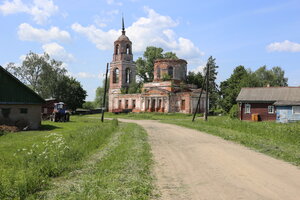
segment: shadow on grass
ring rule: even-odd
[[[42,125],[44,124],[42,124],[39,130],[44,131],[48,131],[58,129],[62,128],[57,126],[46,124]]]

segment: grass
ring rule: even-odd
[[[116,115],[109,113],[106,117],[112,116],[120,118],[137,119],[147,119],[160,120],[161,122],[174,124],[194,129],[218,136],[231,141],[238,143],[256,150],[263,153],[286,161],[300,167],[300,123],[296,123],[282,124],[274,122],[255,122],[241,121],[237,119],[232,119],[226,116],[214,117],[209,117],[209,120],[206,122],[199,118],[194,122],[191,121],[193,115],[189,115],[174,113],[169,114],[151,113],[141,113],[137,114],[133,113]]]
[[[153,189],[151,171],[152,161],[150,151],[150,147],[147,141],[147,134],[142,128],[135,124],[121,124],[120,131],[116,135],[107,149],[103,149],[100,153],[105,152],[99,161],[91,165],[87,166],[86,173],[80,173],[79,175],[66,177],[67,182],[71,180],[72,183],[76,183],[63,188],[62,188],[60,183],[55,189],[50,191],[46,199],[88,199],[111,200],[146,200],[151,197]]]
[[[117,120],[107,121],[103,124],[97,119],[89,118],[85,116],[72,116],[72,121],[67,123],[44,122],[41,131],[33,131],[13,133],[9,133],[0,137],[0,150],[1,154],[0,161],[0,199],[30,199],[43,198],[42,192],[52,188],[55,177],[61,177],[65,176],[70,172],[82,169],[88,159],[108,145],[115,134],[119,132],[123,133],[120,138],[126,137],[120,143],[124,147],[126,143],[130,144],[123,159],[129,158],[129,155],[135,156],[139,155],[141,158],[131,158],[131,165],[139,165],[139,168],[133,173],[135,177],[140,173],[142,183],[139,182],[128,186],[123,184],[119,187],[110,187],[108,181],[106,187],[101,189],[105,192],[109,191],[118,193],[119,190],[126,190],[134,185],[137,188],[141,187],[146,189],[147,191],[138,190],[134,191],[128,189],[132,195],[144,196],[146,200],[151,191],[151,175],[150,177],[151,156],[145,133],[133,125],[118,126]],[[116,174],[122,175],[124,172],[113,168],[109,170],[109,164],[104,164],[105,170],[102,167],[102,161],[94,165],[98,166],[91,177],[95,181],[101,177],[97,174],[104,174],[112,177]],[[124,164],[117,157],[117,153],[108,155],[103,160],[111,164],[111,166]],[[141,149],[136,151],[139,144]],[[137,136],[130,134],[129,133],[134,132]],[[111,183],[113,186],[113,178]],[[134,138],[139,136],[139,139]]]

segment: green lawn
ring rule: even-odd
[[[152,178],[150,171],[152,160],[146,134],[144,130],[136,125],[132,124],[118,124],[117,120],[107,121],[101,123],[99,119],[90,118],[86,116],[72,116],[71,122],[65,123],[43,122],[43,130],[39,131],[31,131],[6,134],[0,137],[0,199],[33,199],[44,198],[48,191],[55,190],[55,183],[60,177],[67,182],[70,173],[82,170],[88,166],[86,163],[93,161],[91,166],[93,170],[83,171],[82,175],[84,182],[79,191],[85,191],[82,193],[76,192],[68,194],[74,197],[80,196],[84,199],[91,197],[98,200],[100,196],[107,196],[111,193],[115,194],[115,199],[148,199],[152,191]],[[100,159],[96,158],[101,155],[102,150],[110,148],[110,152]],[[117,144],[114,148],[110,146],[115,138],[117,138]],[[120,198],[126,191],[126,198]],[[58,199],[65,193],[58,193]],[[87,187],[90,183],[93,187]],[[87,191],[89,188],[94,190]]]
[[[298,166],[300,165],[300,123],[296,123],[282,124],[274,122],[254,122],[242,121],[224,116],[218,117],[209,117],[209,119],[206,123],[202,118],[197,118],[195,122],[192,122],[192,115],[179,114],[173,113],[169,114],[151,113],[138,113],[120,114],[116,115],[108,112],[105,117],[112,117],[132,119],[145,119],[160,120],[161,122],[174,124],[198,130],[224,138],[246,146],[261,152],[286,161]]]

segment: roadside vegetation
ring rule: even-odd
[[[286,161],[298,166],[300,166],[300,123],[296,123],[282,124],[274,122],[253,122],[241,121],[237,119],[233,119],[227,116],[219,116],[209,117],[209,119],[206,123],[202,118],[197,118],[194,123],[191,120],[193,115],[189,114],[169,113],[171,114],[149,113],[138,113],[120,114],[116,115],[110,113],[106,116],[131,119],[146,119],[159,120],[164,123],[170,123],[194,129],[218,136],[228,140],[233,141],[261,152]]]
[[[150,171],[152,161],[151,159],[150,148],[147,142],[147,136],[143,129],[133,124],[118,124],[118,120],[105,121],[104,125],[97,119],[89,118],[85,116],[73,116],[71,122],[65,123],[43,122],[43,130],[39,131],[32,131],[13,133],[6,133],[0,137],[0,199],[47,199],[48,191],[55,194],[55,183],[57,179],[61,179],[66,182],[59,182],[63,185],[69,185],[68,177],[70,173],[79,171],[85,168],[92,158],[92,169],[83,171],[81,175],[84,180],[77,191],[71,188],[73,192],[68,192],[69,197],[62,193],[57,193],[56,199],[78,197],[85,199],[148,199],[152,191],[152,178]],[[100,154],[106,148],[110,149],[108,154]],[[112,139],[117,145],[112,146]],[[98,155],[102,155],[101,159],[97,159]],[[110,196],[114,198],[107,198]]]

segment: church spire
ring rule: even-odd
[[[123,13],[122,15],[122,35],[125,35],[125,31],[124,20]]]

